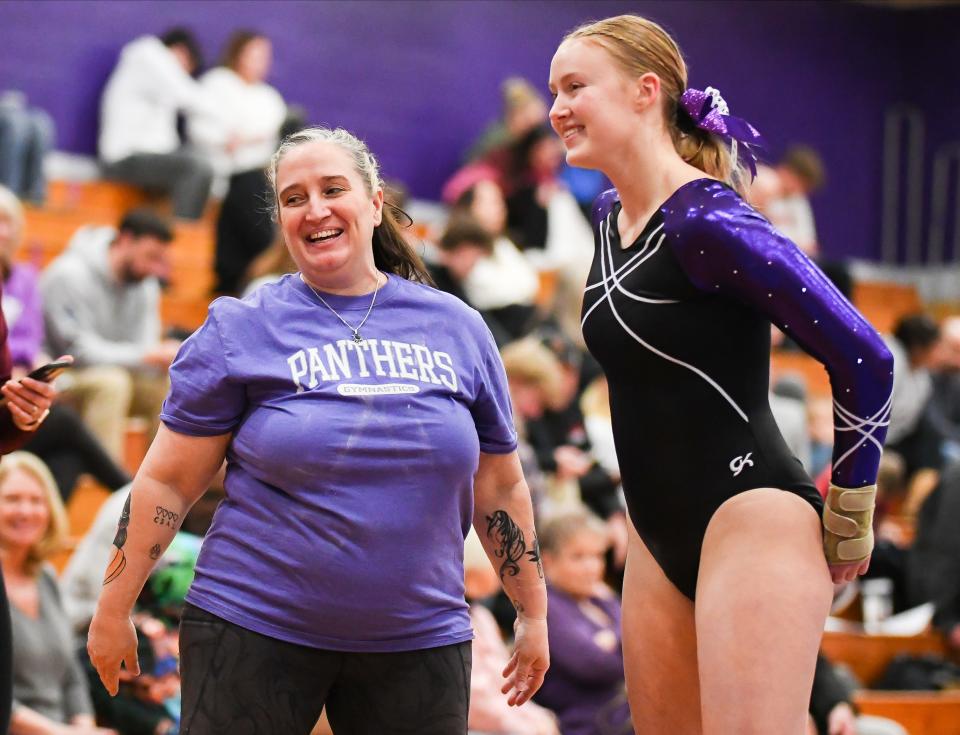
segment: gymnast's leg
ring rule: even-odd
[[[820,521],[812,506],[795,494],[770,488],[746,491],[729,499],[717,510],[709,524],[702,549],[695,610],[704,735],[753,734],[803,735],[805,728],[816,658],[833,589],[822,547]]]
[[[623,589],[623,637],[626,684],[635,732],[653,735],[697,735],[701,732],[697,653],[693,603],[670,582],[632,526],[629,524],[629,541]]]

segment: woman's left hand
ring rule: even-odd
[[[48,414],[56,394],[55,388],[51,384],[26,377],[16,380],[8,380],[0,389],[0,393],[6,401],[6,405],[11,414],[13,422],[18,429],[29,432],[34,431],[39,427]]]
[[[515,632],[514,652],[503,672],[503,676],[507,679],[501,690],[503,694],[508,694],[508,706],[518,706],[529,700],[542,686],[546,672],[549,666],[549,652],[546,619],[528,619],[519,614],[514,626]]]

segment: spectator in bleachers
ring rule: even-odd
[[[823,185],[825,178],[824,166],[818,153],[809,147],[798,145],[789,148],[776,168],[779,177],[780,193],[769,202],[765,212],[772,224],[809,256],[814,257],[820,252],[813,211],[808,197]]]
[[[8,91],[0,94],[0,184],[10,188],[19,196],[36,204],[42,204],[46,196],[46,182],[43,169],[44,158],[53,146],[55,131],[53,120],[45,111],[27,106],[23,94],[15,91]]]
[[[594,255],[593,234],[581,208],[559,176],[564,160],[562,143],[548,126],[538,126],[511,147],[508,177],[503,189],[507,192],[507,228],[529,261],[539,272],[553,274],[556,284],[550,307],[567,336],[579,345],[583,345],[580,323],[583,286],[586,281]]]
[[[0,184],[0,278],[3,284],[2,306],[8,329],[7,341],[13,366],[26,372],[36,366],[43,339],[43,316],[37,270],[31,263],[14,261],[15,256],[21,244],[25,222],[23,207],[15,194]]]
[[[579,405],[582,412],[587,439],[591,447],[591,453],[599,466],[616,486],[614,493],[616,505],[605,519],[611,543],[610,564],[611,583],[618,590],[622,588],[621,576],[624,569],[629,538],[625,506],[620,479],[620,468],[616,452],[609,393],[609,386],[606,376],[602,373],[590,381],[580,397]]]
[[[465,214],[450,218],[444,232],[437,244],[437,261],[427,265],[437,288],[453,295],[466,303],[471,304],[465,290],[465,285],[476,265],[483,259],[491,256],[494,250],[493,237],[475,220]],[[527,320],[512,320],[510,307],[506,307],[508,317],[506,322],[512,329],[501,323],[496,310],[479,310],[499,347],[522,335]]]
[[[593,237],[589,224],[573,197],[558,178],[564,159],[563,147],[549,126],[537,126],[515,143],[511,151],[511,164],[504,188],[507,193],[507,226],[517,244],[540,270],[562,270],[568,268],[579,268],[584,281],[593,255]]]
[[[536,321],[535,300],[539,286],[538,274],[506,233],[506,206],[500,186],[492,179],[482,179],[461,194],[450,217],[469,215],[493,238],[493,252],[477,261],[462,285],[469,302],[476,309],[493,313],[503,327],[513,338],[528,333]]]
[[[934,352],[932,370],[932,396],[928,406],[928,416],[933,425],[944,439],[944,454],[952,459],[960,459],[960,316],[953,316],[943,321],[940,327],[940,340]]]
[[[466,539],[464,548],[465,596],[470,606],[471,623],[474,631],[468,727],[471,734],[481,735],[559,735],[554,714],[530,701],[519,708],[509,707],[500,691],[501,673],[511,657],[493,614],[483,603],[501,590],[497,574],[490,562],[475,531],[471,529]]]
[[[811,466],[811,445],[806,405],[804,400],[787,397],[772,391],[769,395],[770,407],[776,422],[790,451],[803,465],[809,473]]]
[[[234,295],[240,288],[242,279],[252,260],[269,246],[275,237],[275,226],[270,216],[268,203],[269,189],[265,168],[277,146],[280,130],[286,115],[286,106],[280,94],[266,82],[272,64],[272,45],[269,39],[255,31],[241,30],[233,33],[227,45],[222,64],[203,75],[199,82],[205,96],[225,114],[220,117],[192,113],[189,118],[189,138],[212,162],[217,176],[227,181],[227,190],[218,216],[215,265],[217,280],[215,291]]]
[[[63,547],[68,530],[66,514],[51,475],[40,460],[24,451],[6,456],[0,466],[0,556],[7,595],[10,601],[13,630],[13,661],[14,703],[10,732],[14,735],[38,733],[46,735],[88,735],[114,732],[96,727],[86,681],[76,655],[76,642],[61,602],[55,574],[44,562]]]
[[[595,458],[580,404],[580,378],[584,355],[559,331],[544,328],[536,334],[556,359],[560,368],[560,389],[553,403],[545,406],[540,416],[529,418],[527,424],[528,439],[536,452],[541,469],[548,473],[555,473],[558,477],[576,482],[582,502],[594,513],[606,521],[615,515],[622,515],[623,509],[619,487],[619,471],[614,476]]]
[[[213,178],[213,168],[203,155],[182,145],[177,128],[177,115],[182,112],[219,118],[222,114],[192,76],[201,66],[199,46],[191,32],[181,27],[169,31],[159,38],[147,35],[136,39],[121,49],[119,60],[108,81],[102,97],[98,150],[108,178],[171,194],[174,216],[185,219],[199,219],[205,207]]]
[[[620,603],[613,591],[603,583],[604,557],[609,542],[603,522],[586,512],[580,511],[560,515],[542,524],[539,536],[548,591],[548,624],[551,666],[535,701],[557,713],[563,735],[625,735],[633,732],[624,684]]]
[[[531,83],[521,77],[510,77],[501,84],[502,108],[502,118],[490,124],[470,147],[467,158],[472,161],[484,158],[492,154],[497,155],[532,129],[547,122],[547,106],[543,97]]]
[[[127,416],[142,415],[155,424],[167,386],[166,372],[179,347],[178,341],[162,339],[159,307],[160,291],[158,279],[168,276],[168,246],[174,236],[167,222],[149,210],[137,209],[126,213],[117,228],[84,226],[73,237],[64,252],[47,267],[41,278],[47,343],[51,354],[73,353],[77,366],[70,374],[72,383],[65,392],[80,404],[83,419],[114,459],[121,460]]]
[[[838,675],[830,661],[821,652],[818,656],[814,677],[810,708],[810,717],[807,730],[808,735],[907,735],[906,731],[897,723],[887,718],[860,715],[852,701],[853,689]]]
[[[916,534],[908,558],[907,575],[912,604],[935,603],[934,624],[946,637],[951,647],[960,652],[960,535],[957,531],[960,527],[960,462],[953,462],[942,474],[936,487],[922,504],[917,520]]]
[[[0,186],[0,274],[3,284],[2,310],[8,326],[8,341],[15,376],[20,377],[49,359],[41,350],[44,333],[42,302],[36,269],[30,264],[13,260],[20,245],[24,219],[22,207],[12,192]],[[53,474],[64,500],[68,498],[80,474],[87,472],[108,488],[115,489],[130,480],[125,472],[115,464],[72,409],[62,404],[54,404],[46,420],[23,447],[40,457],[47,465]]]
[[[9,350],[6,344],[7,325],[0,309],[0,380],[3,384],[0,390],[6,400],[0,411],[0,454],[13,451],[24,444],[32,433],[43,423],[55,396],[54,388],[48,384],[27,379],[11,380],[12,365]],[[3,573],[0,573],[0,732],[5,732],[9,723],[11,711],[12,669],[10,612]]]
[[[556,357],[533,336],[509,343],[502,348],[501,353],[508,382],[515,422],[522,447],[521,458],[526,454],[536,469],[536,473],[532,473],[524,465],[525,475],[542,474],[536,451],[528,441],[527,421],[539,419],[548,406],[559,404],[563,389],[562,369]],[[544,500],[534,493],[534,509],[540,511],[538,500]],[[574,502],[579,503],[579,493]]]
[[[930,368],[939,338],[939,328],[931,318],[923,314],[904,316],[896,325],[892,335],[883,337],[894,358],[894,377],[890,423],[886,445],[887,450],[895,451],[903,457],[908,477],[912,477],[921,471],[932,479],[929,483],[923,482],[911,491],[911,496],[907,501],[907,513],[915,513],[935,481],[933,475],[942,465],[941,445],[942,438],[926,412],[933,388]]]

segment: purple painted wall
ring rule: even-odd
[[[828,186],[814,199],[822,243],[829,253],[871,257],[878,253],[881,149],[884,109],[903,93],[902,66],[907,49],[900,46],[899,28],[906,14],[876,7],[830,2],[625,2],[618,0],[587,2],[510,1],[458,2],[122,2],[0,2],[0,87],[26,90],[31,103],[51,111],[59,126],[59,149],[92,154],[94,147],[99,93],[122,45],[133,37],[183,23],[195,29],[210,60],[216,58],[228,34],[237,27],[254,27],[274,39],[276,60],[271,80],[288,101],[305,106],[314,122],[342,125],[364,136],[382,159],[386,174],[406,181],[415,195],[434,199],[470,141],[498,111],[498,84],[508,75],[521,74],[544,86],[551,53],[566,30],[585,20],[623,12],[639,12],[660,21],[678,37],[691,68],[691,85],[720,87],[735,113],[748,118],[765,134],[774,157],[790,142],[809,142],[822,152],[830,175]],[[915,13],[910,23],[943,29]],[[924,14],[927,18],[957,14],[948,9]]]

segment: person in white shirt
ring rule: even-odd
[[[240,30],[233,33],[227,45],[222,65],[208,71],[199,81],[206,98],[224,114],[218,118],[196,113],[188,116],[188,138],[213,163],[217,177],[229,180],[227,192],[219,214],[215,265],[218,292],[235,293],[240,289],[250,263],[271,244],[275,237],[275,228],[264,204],[268,197],[268,184],[264,171],[276,147],[287,110],[281,94],[266,82],[272,62],[272,46],[269,39],[256,31]]]
[[[221,113],[191,76],[200,65],[199,47],[189,30],[177,28],[159,37],[143,36],[126,45],[121,51],[119,61],[108,80],[101,102],[101,124],[98,147],[105,174],[108,178],[171,194],[175,216],[185,219],[197,219],[202,215],[210,190],[213,174],[212,166],[203,156],[182,146],[177,129],[177,114],[182,111],[218,117]]]

